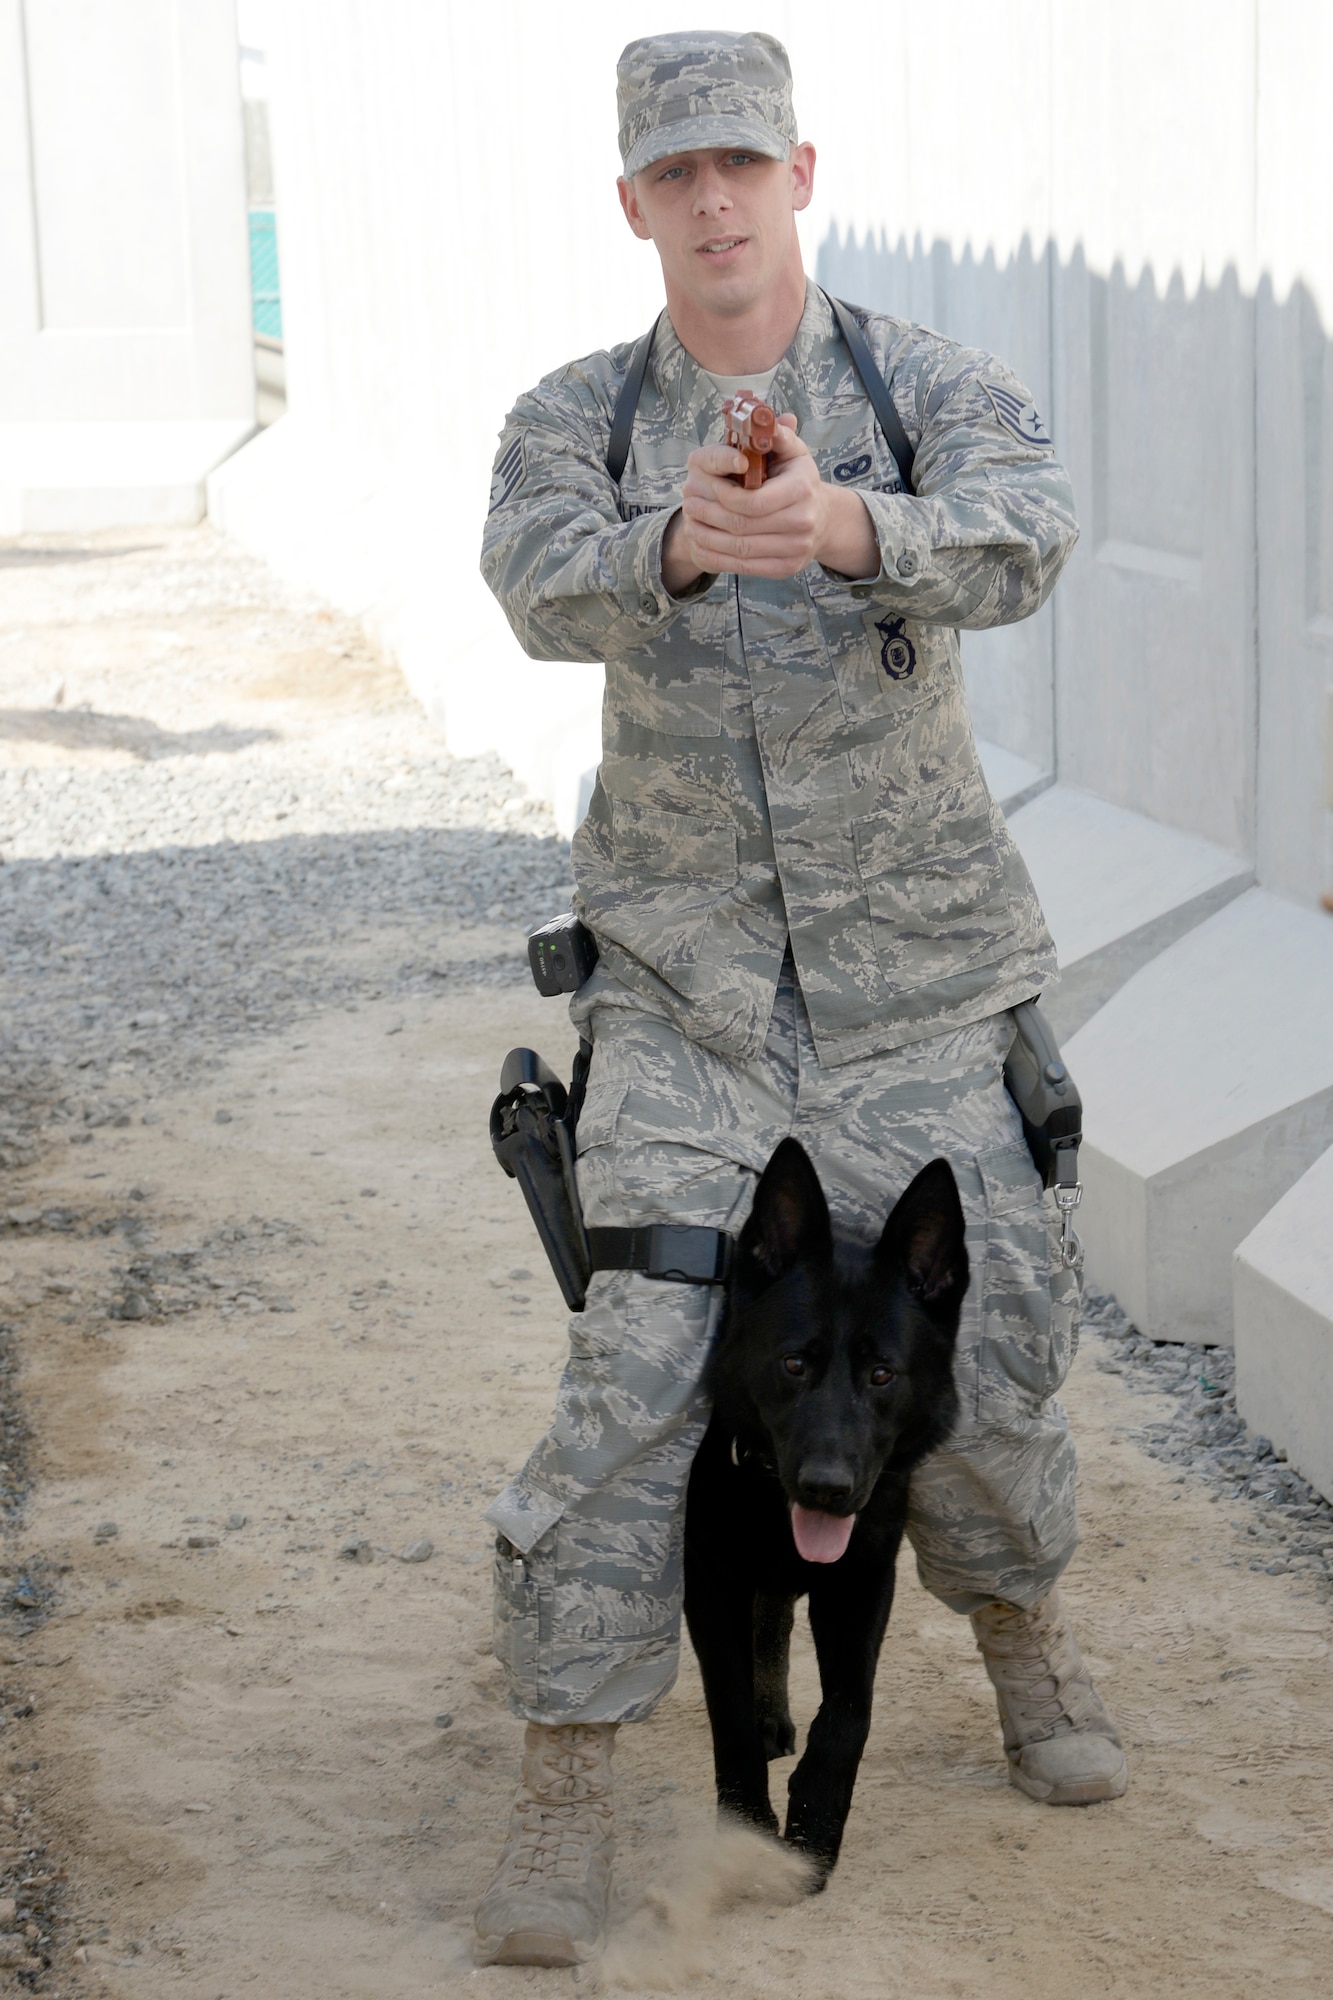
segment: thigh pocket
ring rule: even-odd
[[[978,775],[959,784],[943,784],[892,812],[872,814],[853,823],[855,853],[881,970],[895,992],[904,992],[991,963],[1012,950],[1016,923],[985,788]]]
[[[688,994],[707,922],[718,902],[735,890],[739,876],[738,830],[733,822],[716,821],[684,811],[663,810],[614,797],[611,802],[612,877],[600,888],[583,878],[580,884],[596,931],[633,953],[679,992]]]
[[[1061,1386],[1072,1361],[1077,1329],[1077,1280],[1059,1261],[1056,1231],[1037,1175],[1025,1147],[1012,1147],[977,1157],[986,1207],[986,1247],[981,1302],[982,1326],[978,1352],[977,1414],[980,1419],[1003,1422],[1030,1416]]]
[[[576,1137],[576,1178],[585,1224],[599,1224],[618,1220],[618,1200],[616,1182],[616,1135],[623,1103],[629,1086],[625,1078],[609,1072],[595,1044],[587,1093],[578,1121]]]

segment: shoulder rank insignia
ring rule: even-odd
[[[991,402],[1000,423],[1025,443],[1046,447],[1052,444],[1046,425],[1032,402],[1024,402],[1012,390],[983,381],[982,386]]]
[[[523,437],[520,433],[513,440],[496,463],[491,482],[489,512],[509,499],[520,483],[526,470],[525,444]]]
[[[905,635],[905,618],[886,618],[875,621],[875,629],[881,637],[881,663],[888,676],[896,681],[911,678],[917,659],[914,644]]]

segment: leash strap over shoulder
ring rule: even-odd
[[[635,346],[614,410],[606,458],[606,468],[614,484],[618,487],[627,463],[634,420],[654,340],[656,321]]]
[[[896,463],[905,491],[913,492],[914,453],[888,387],[877,366],[866,339],[849,308],[842,301],[824,293]],[[614,408],[605,465],[612,482],[618,487],[627,465],[634,421],[651,353],[656,329],[656,321],[632,351],[629,365]]]
[[[878,422],[895,460],[906,492],[914,492],[913,480],[914,452],[898,414],[887,383],[879,370],[863,333],[850,310],[843,302],[824,293],[850,352],[854,365],[874,409]]]

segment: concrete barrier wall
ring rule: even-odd
[[[0,533],[200,517],[207,470],[254,429],[254,385],[234,3],[230,0],[0,0]]]
[[[1260,87],[1257,98],[1256,133],[1262,169],[1256,180],[1257,282],[1256,300],[1257,556],[1257,640],[1260,659],[1257,846],[1261,877],[1275,890],[1303,901],[1333,890],[1333,605],[1333,232],[1329,193],[1333,180],[1333,8],[1292,0],[1264,0],[1259,10]]]
[[[654,20],[650,10],[592,4],[578,14],[520,5],[495,16],[430,0],[401,0],[382,10],[358,0],[292,0],[274,15],[270,98],[283,280],[288,416],[215,485],[215,519],[359,616],[387,643],[460,754],[496,747],[571,828],[600,739],[601,668],[536,665],[522,655],[476,570],[496,439],[505,413],[523,388],[574,355],[642,330],[661,306],[657,260],[629,235],[615,200],[614,60],[625,38]]]
[[[1052,606],[1053,644],[1037,627],[966,640],[978,730],[1080,788],[1256,859],[1263,885],[1310,904],[1327,888],[1324,687],[1333,672],[1333,247],[1325,191],[1333,182],[1333,12],[1287,0],[1161,5],[1120,2],[1000,9],[988,53],[1025,51],[1033,87],[1020,117],[1005,60],[989,67],[974,34],[978,9],[944,6],[907,38],[913,167],[907,209],[892,185],[896,164],[861,139],[856,181],[860,216],[821,245],[820,273],[868,302],[914,313],[1012,359],[1049,411],[1079,494],[1083,539]],[[941,28],[952,51],[939,79],[956,110],[917,95],[927,36]]]
[[[1236,1385],[1238,1408],[1256,1432],[1268,1436],[1276,1448],[1329,1499],[1333,1501],[1333,1239],[1328,1222],[1333,1210],[1333,1154],[1331,1150],[1318,1159],[1237,1248],[1235,1259]]]

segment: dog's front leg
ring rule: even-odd
[[[755,1715],[753,1628],[754,1592],[734,1574],[691,1562],[687,1548],[685,1612],[693,1647],[698,1658],[712,1733],[719,1812],[733,1815],[776,1834],[779,1825],[769,1799],[766,1746]]]
[[[810,1617],[821,1680],[821,1704],[809,1730],[806,1748],[789,1781],[789,1806],[785,1838],[808,1853],[815,1870],[811,1890],[822,1890],[836,1862],[871,1719],[874,1677],[892,1600],[891,1571],[887,1593],[864,1575],[840,1579],[837,1588],[815,1586],[810,1595]]]
[[[795,1599],[785,1594],[761,1590],[756,1593],[753,1625],[755,1670],[754,1693],[756,1720],[764,1742],[766,1756],[770,1761],[795,1753],[796,1735],[790,1711],[788,1690],[791,1636],[793,1631]]]

